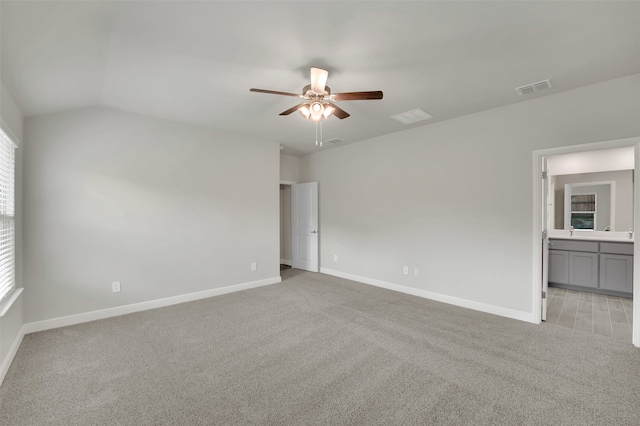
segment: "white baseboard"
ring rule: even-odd
[[[326,274],[359,282],[420,297],[465,308],[532,323],[537,323],[532,313],[514,310],[497,306],[446,295],[415,288],[392,283],[325,268],[320,268],[320,272]]]
[[[23,324],[24,334],[32,333],[77,324],[143,311],[211,297],[254,288],[281,282],[281,277],[277,276],[272,278],[218,288],[160,299],[137,303],[72,315]]]
[[[15,356],[19,348],[25,334],[25,327],[26,326],[22,325],[8,352],[0,365],[0,385],[2,384],[4,379]]]

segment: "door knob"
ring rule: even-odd
[[[311,233],[316,234],[317,232],[318,231],[315,230],[311,231]]]

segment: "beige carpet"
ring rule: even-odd
[[[527,324],[323,275],[285,270],[283,283],[175,306],[28,335],[24,340],[0,390],[0,425],[208,425],[231,424],[310,425],[374,425],[441,424],[496,425],[551,424],[640,425],[640,351],[630,344],[552,326]]]

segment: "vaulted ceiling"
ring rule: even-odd
[[[352,115],[342,121],[333,116],[323,123],[323,140],[338,138],[345,144],[535,98],[640,72],[640,2],[480,1],[392,1],[388,2],[314,1],[4,1],[0,3],[1,33],[0,76],[27,117],[89,106],[105,106],[180,122],[195,124],[282,143],[285,152],[298,155],[338,146],[327,142],[322,149],[315,146],[316,126],[296,113],[286,117],[277,115],[300,101],[296,98],[248,92],[251,87],[298,93],[308,84],[310,66],[329,70],[328,84],[334,92],[383,90],[384,100],[342,101],[338,105]],[[407,126],[389,117],[419,107],[434,115],[433,119]],[[522,97],[513,88],[551,78],[552,88]]]

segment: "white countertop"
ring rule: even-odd
[[[629,238],[629,232],[605,232],[583,231],[574,231],[572,236],[569,231],[555,230],[549,232],[548,237],[550,239],[577,240],[602,241],[603,242],[613,242],[634,243],[634,238]],[[632,236],[635,237],[635,232]]]

